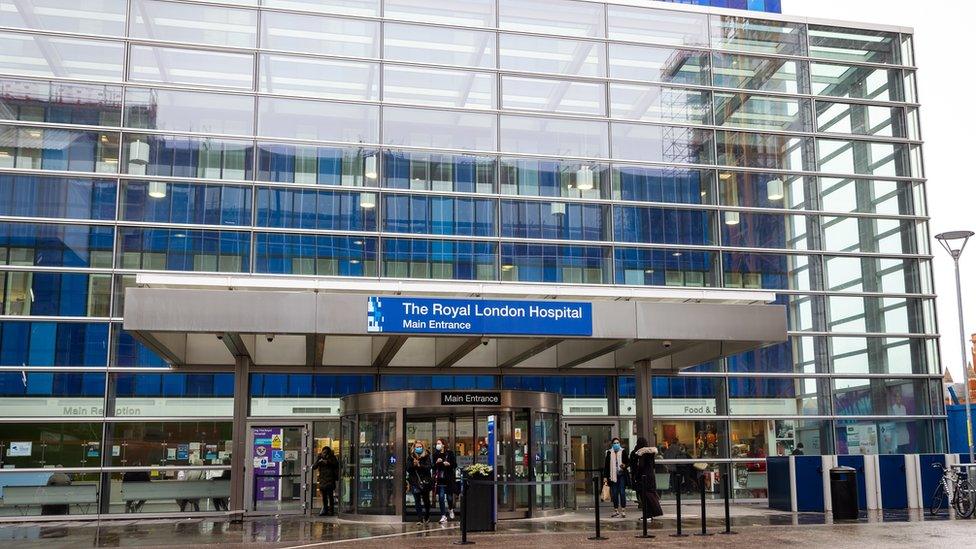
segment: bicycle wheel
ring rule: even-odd
[[[973,515],[974,508],[970,486],[967,478],[957,481],[954,507],[959,518],[968,518]]]
[[[932,497],[930,505],[930,512],[934,517],[940,514],[947,499],[945,489],[941,481],[940,481]]]

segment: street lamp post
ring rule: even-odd
[[[960,338],[961,363],[964,374],[964,388],[966,415],[966,425],[969,459],[969,463],[976,463],[974,459],[974,451],[969,391],[969,372],[967,366],[967,355],[964,320],[959,261],[961,255],[968,241],[975,233],[971,231],[952,231],[939,234],[935,237],[946,251],[950,254],[954,261],[957,298],[958,317]]]

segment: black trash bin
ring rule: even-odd
[[[851,467],[842,466],[831,468],[829,472],[831,493],[832,512],[834,520],[857,520],[859,516],[859,501],[857,477],[857,471]]]

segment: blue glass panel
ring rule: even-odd
[[[75,372],[71,373],[51,372],[0,372],[0,396],[5,397],[28,396],[55,397],[100,397],[104,395],[105,373],[85,373]]]
[[[451,241],[386,238],[383,244],[383,277],[437,278],[461,280],[496,280],[496,244],[489,242]]]
[[[380,390],[388,391],[393,390],[429,390],[433,389],[446,390],[479,390],[496,388],[495,376],[489,375],[382,375],[380,379]]]
[[[120,250],[123,267],[134,268],[192,271],[244,272],[248,271],[250,247],[250,237],[248,233],[240,232],[203,230],[161,229],[127,228],[120,229]]]
[[[107,360],[108,324],[94,323],[42,322],[21,322],[9,321],[0,323],[0,365],[27,366],[106,366]]]
[[[377,152],[357,147],[335,147],[266,143],[258,143],[258,181],[346,186],[376,186],[378,182],[378,160],[367,160],[367,156],[376,159]],[[366,167],[372,168],[367,172]]]
[[[122,195],[122,219],[132,221],[240,226],[250,225],[251,211],[251,188],[226,185],[159,182],[130,181],[124,183]]]
[[[578,203],[502,200],[500,221],[502,236],[524,238],[577,240],[607,240],[606,225],[607,207],[602,205]]]
[[[502,388],[510,390],[544,391],[558,393],[566,397],[585,398],[598,398],[607,396],[608,376],[568,376],[564,377],[550,376],[502,376]]]
[[[0,260],[6,264],[23,265],[79,267],[111,267],[111,253],[114,236],[113,228],[109,226],[13,223],[0,223]]]
[[[792,342],[786,342],[731,356],[727,358],[727,367],[729,372],[746,373],[788,373],[794,371],[792,348]]]
[[[1,173],[0,178],[0,215],[109,220],[114,219],[116,187],[114,180],[79,178],[67,178]]]
[[[707,203],[712,195],[712,172],[707,170],[680,169],[671,167],[665,168],[630,166],[615,166],[613,172],[614,198],[620,200],[700,204]]]
[[[351,276],[376,276],[376,255],[377,239],[366,237],[269,233],[256,233],[255,238],[256,260],[255,273],[266,273]]]
[[[16,127],[0,125],[0,143],[6,155],[0,156],[0,167],[32,169],[59,170],[110,173],[117,173],[119,133],[75,130],[51,128]]]
[[[398,151],[384,152],[383,169],[383,186],[390,188],[420,190],[490,193],[494,191],[495,161],[491,157],[467,155],[459,155]]]
[[[124,172],[135,175],[184,177],[214,179],[253,180],[253,146],[251,142],[222,139],[159,135],[126,135],[123,147]]]
[[[257,225],[267,227],[333,230],[371,231],[376,229],[375,193],[368,193],[337,191],[319,191],[314,189],[259,187],[257,191]],[[364,200],[373,207],[363,207],[364,194],[368,195]]]
[[[460,197],[385,194],[383,198],[384,202],[384,229],[393,232],[404,232],[418,234],[460,235],[467,236],[495,236],[495,200]]]
[[[115,348],[113,356],[113,363],[115,366],[130,367],[163,367],[168,366],[164,359],[135,339],[127,332],[121,329],[121,325],[117,325],[115,341]],[[142,379],[140,376],[136,379]]]
[[[634,248],[619,248],[614,249],[615,259],[615,283],[620,284],[634,285],[687,286],[717,286],[716,265],[717,253],[691,250]]]
[[[738,222],[734,224],[721,223],[722,243],[727,246],[742,247],[775,248],[793,248],[793,241],[787,238],[803,240],[806,234],[806,217],[800,216],[787,216],[776,214],[764,214],[745,212],[738,212]]]
[[[591,283],[609,283],[609,248],[592,246],[554,245],[503,243],[501,249],[501,280],[544,282]]]
[[[789,289],[791,276],[795,279],[806,278],[810,259],[805,256],[793,256],[782,254],[761,254],[724,252],[723,257],[723,264],[725,275],[724,287],[760,288],[767,289]]]
[[[186,397],[197,398],[220,397],[233,397],[233,373],[195,373],[191,374],[177,373],[156,374],[140,373],[115,373],[116,395],[120,397]]]
[[[614,232],[615,241],[660,244],[709,245],[715,243],[712,229],[714,221],[712,212],[701,210],[690,210],[667,208],[655,208],[617,205],[613,207]]]

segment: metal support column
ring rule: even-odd
[[[646,438],[649,444],[655,445],[653,425],[652,398],[652,378],[651,363],[648,359],[635,362],[636,392],[636,424],[637,436]]]
[[[245,504],[244,500],[246,467],[245,465],[246,453],[247,428],[246,423],[250,395],[249,384],[249,372],[251,365],[250,356],[235,356],[233,416],[233,426],[232,430],[233,448],[231,459],[231,489],[229,505],[229,510],[239,518],[243,515]]]

